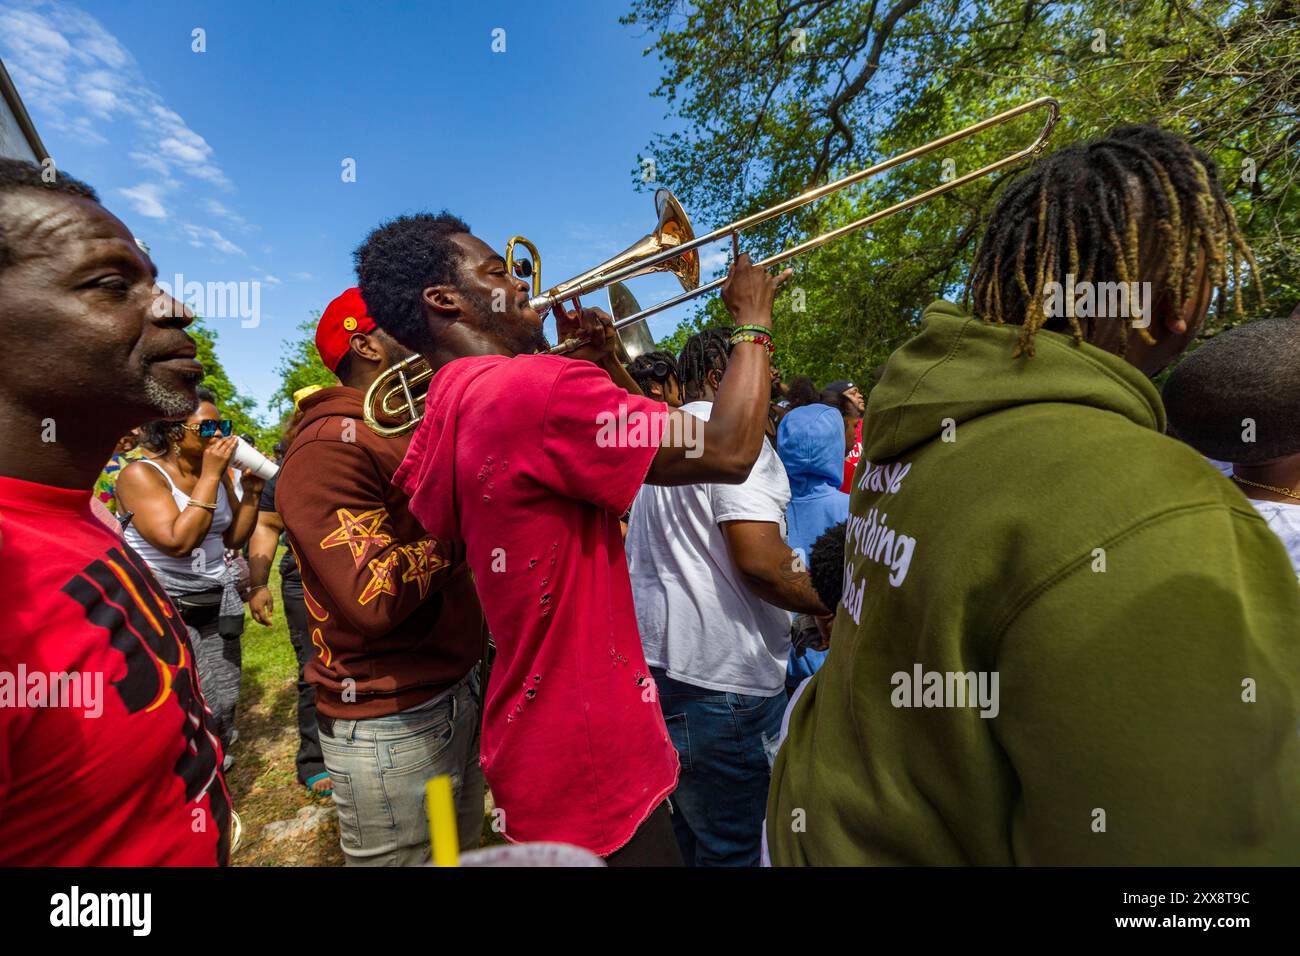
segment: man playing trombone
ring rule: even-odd
[[[761,448],[770,390],[771,306],[776,291],[789,273],[772,276],[739,255],[721,294],[739,330],[733,357],[708,423],[645,398],[614,357],[616,337],[610,318],[595,308],[558,313],[560,338],[582,333],[590,342],[567,357],[531,354],[544,344],[541,315],[529,306],[528,285],[508,273],[504,259],[452,215],[403,216],[376,229],[355,253],[361,290],[376,324],[427,360],[434,371],[422,420],[394,482],[411,496],[410,510],[436,539],[464,541],[481,602],[498,649],[484,710],[482,765],[499,810],[502,833],[513,841],[561,841],[585,847],[616,865],[681,862],[664,800],[676,786],[679,763],[665,726],[637,630],[619,522],[643,482],[665,485],[744,481]],[[693,443],[667,439],[684,433],[698,437]],[[643,427],[646,420],[668,422],[663,429]]]

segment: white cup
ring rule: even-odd
[[[232,457],[232,464],[242,472],[246,472],[264,480],[268,480],[274,477],[278,471],[278,466],[254,447],[248,444],[241,438]]]
[[[602,867],[607,865],[603,859],[580,847],[556,842],[527,843],[499,845],[463,852],[459,858],[459,866],[464,867]]]

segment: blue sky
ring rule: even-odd
[[[632,173],[653,132],[673,129],[664,100],[650,97],[659,77],[657,60],[641,55],[653,38],[617,23],[626,6],[618,0],[526,3],[354,2],[51,2],[0,0],[0,52],[57,166],[93,184],[108,207],[149,244],[163,280],[260,282],[260,322],[214,318],[220,357],[236,385],[265,405],[279,383],[274,368],[295,325],[355,281],[350,253],[378,221],[405,212],[448,207],[495,248],[519,232],[539,244],[547,286],[583,270],[623,248],[653,225],[652,194],[635,190]],[[636,279],[633,289],[645,305],[678,290],[671,276]],[[670,332],[689,305],[651,319],[656,338]],[[356,162],[356,182],[342,182],[343,160]],[[205,30],[206,52],[192,51],[194,28]],[[492,52],[493,30],[504,29],[505,53]],[[705,274],[722,262],[721,250],[705,257]]]

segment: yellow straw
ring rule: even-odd
[[[427,812],[429,820],[433,865],[456,868],[459,862],[459,847],[451,777],[446,775],[440,775],[429,780],[426,787]]]

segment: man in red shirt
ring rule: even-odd
[[[666,730],[637,629],[619,522],[642,483],[743,482],[761,448],[770,390],[768,354],[762,341],[739,342],[708,423],[645,398],[614,356],[615,335],[609,317],[593,309],[563,315],[560,336],[579,330],[595,343],[569,356],[531,355],[543,344],[541,316],[528,306],[528,285],[506,272],[504,260],[453,215],[403,216],[376,229],[355,253],[362,294],[379,326],[427,359],[435,370],[423,420],[393,481],[411,495],[410,510],[436,539],[464,541],[483,609],[498,648],[485,706],[481,762],[509,840],[560,841],[587,848],[612,863],[681,863],[664,798],[677,786],[678,760]],[[737,323],[770,329],[772,297],[788,273],[772,277],[740,255],[722,295]]]
[[[185,329],[193,315],[155,286],[156,268],[124,225],[100,205],[93,189],[63,174],[48,184],[34,164],[0,158],[0,351],[12,358],[0,380],[0,646],[0,865],[216,865],[228,862],[230,808],[213,721],[200,693],[185,625],[143,561],[91,511],[91,488],[120,435],[150,418],[185,418],[197,404],[196,387],[203,373]]]

